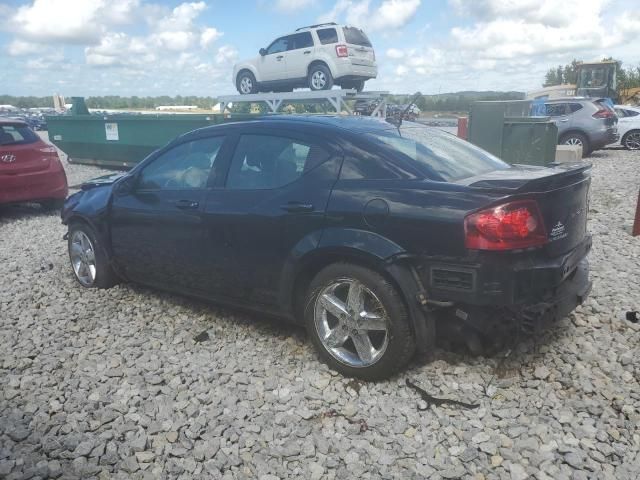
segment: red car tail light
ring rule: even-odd
[[[345,45],[336,45],[335,49],[338,57],[348,57],[348,47]]]
[[[544,223],[537,204],[534,200],[522,200],[511,202],[470,214],[465,219],[465,246],[470,249],[487,250],[508,250],[528,248],[542,245],[548,242]]]
[[[591,116],[595,118],[603,119],[616,117],[614,112],[610,110],[605,108],[601,108]]]

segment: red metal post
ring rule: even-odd
[[[633,237],[634,236],[639,236],[640,234],[640,193],[639,191],[636,210],[634,224],[632,232]]]
[[[468,136],[468,117],[459,117],[458,119],[457,130],[457,135],[458,137],[466,140]]]

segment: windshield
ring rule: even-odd
[[[38,140],[38,136],[33,131],[26,126],[19,124],[12,125],[10,124],[0,125],[0,145],[16,145],[32,143]]]
[[[410,158],[419,169],[424,172],[425,176],[434,180],[453,181],[471,177],[493,171],[510,168],[508,164],[489,153],[473,145],[439,129],[411,122],[403,122],[400,136],[397,131],[389,130],[365,134],[377,141],[381,142]]]

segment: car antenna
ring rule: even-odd
[[[421,92],[417,91],[411,98],[409,103],[403,111],[398,120],[397,127],[398,132],[401,137],[401,133],[400,128],[402,124],[402,122],[405,116],[418,98],[422,97],[422,96]]]

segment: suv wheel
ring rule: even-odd
[[[246,94],[253,94],[258,92],[256,79],[252,73],[248,71],[243,71],[238,75],[237,82],[237,90],[241,95]]]
[[[333,86],[333,78],[329,69],[324,65],[320,64],[316,64],[311,67],[309,71],[308,78],[308,84],[310,89],[314,91],[325,90],[330,90]]]
[[[68,239],[68,248],[71,265],[75,276],[77,280],[83,287],[90,288],[109,288],[117,283],[115,275],[108,260],[108,257],[92,228],[85,224],[81,223],[75,223],[69,226]]]
[[[628,132],[624,135],[621,143],[625,147],[630,150],[640,150],[640,130],[635,130]]]
[[[325,268],[317,274],[311,283],[305,303],[305,323],[313,343],[323,361],[344,375],[358,377],[368,380],[379,380],[389,377],[406,365],[415,352],[415,340],[410,328],[407,309],[399,293],[384,277],[370,269],[347,263],[336,263]]]
[[[590,153],[589,142],[586,136],[580,133],[574,132],[576,133],[570,133],[562,136],[559,143],[565,145],[582,146],[582,156],[587,157]]]

